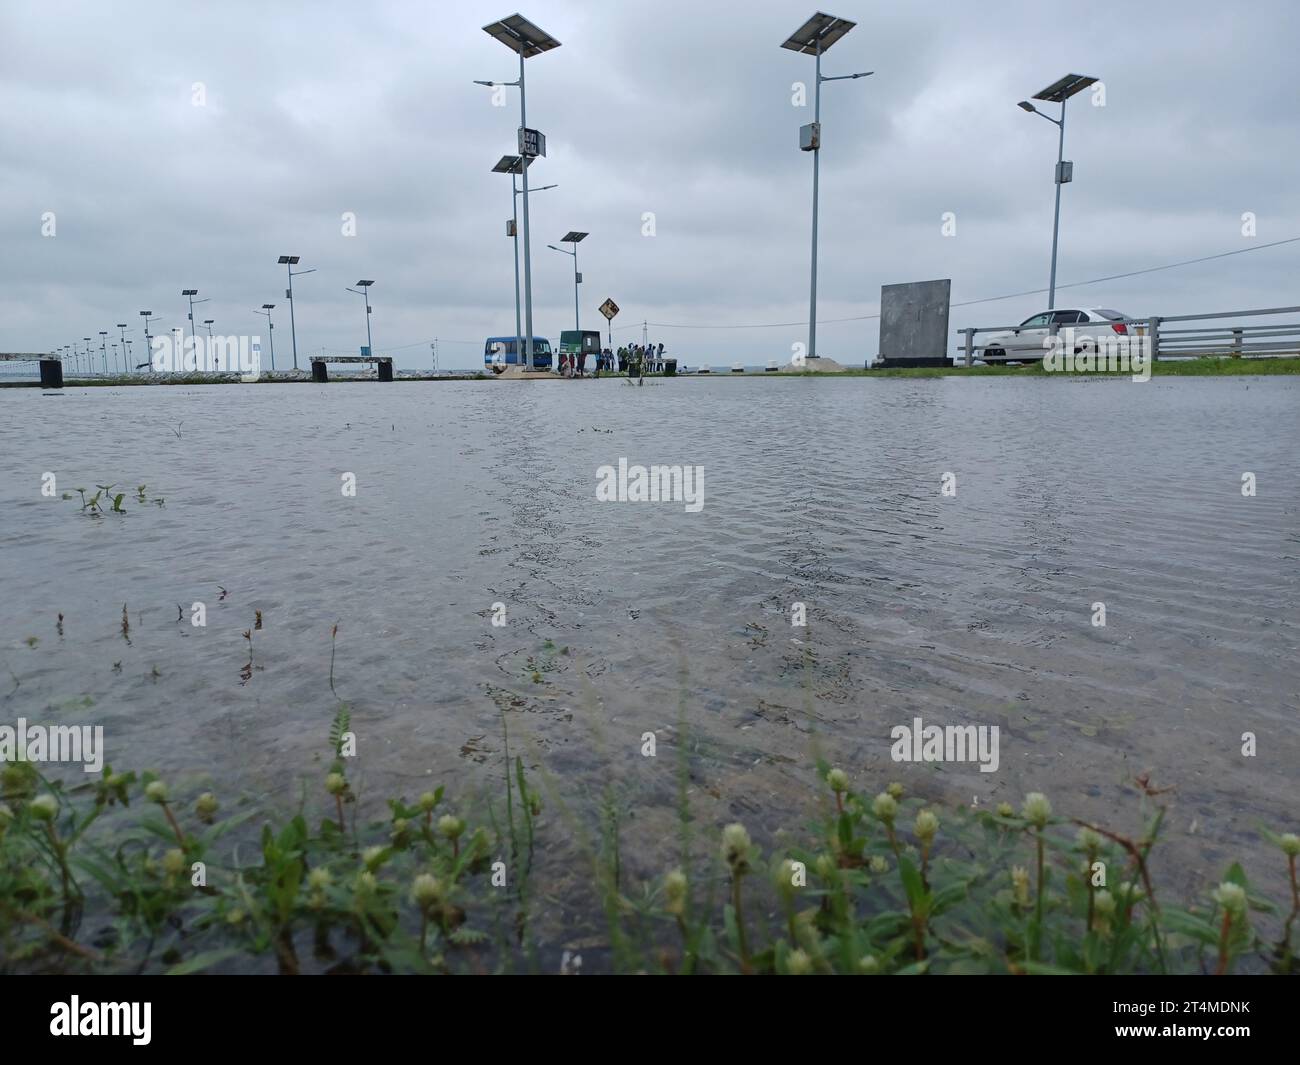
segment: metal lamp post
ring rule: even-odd
[[[287,266],[288,280],[288,287],[286,291],[286,298],[289,302],[291,317],[291,336],[292,340],[294,369],[297,370],[296,335],[296,329],[292,290],[292,277],[315,272],[315,268],[301,271],[294,271],[292,267],[300,262],[300,256],[281,255],[276,262]]]
[[[105,376],[109,375],[108,374],[107,347],[107,331],[98,331],[101,338],[101,360]]]
[[[268,320],[268,336],[270,349],[271,367],[271,372],[275,373],[274,356],[274,346],[273,323],[270,311],[276,306],[272,303],[262,304],[262,310],[255,312],[265,316]]]
[[[196,361],[197,364],[198,353],[197,334],[193,311],[195,303],[209,302],[209,298],[205,298],[201,300],[195,301],[194,296],[198,294],[198,289],[186,289],[182,291],[182,295],[188,296],[189,304],[188,320],[190,324],[191,336],[194,344]]]
[[[517,86],[520,90],[520,128],[518,134],[521,155],[530,158],[545,154],[544,139],[539,133],[527,129],[526,106],[525,59],[559,47],[561,43],[518,14],[483,27],[485,32],[519,55],[519,76],[516,82],[479,82],[479,84]],[[528,166],[522,167],[524,242],[524,283],[526,368],[533,366],[533,337],[529,205]]]
[[[138,313],[144,318],[145,361],[142,365],[147,373],[151,366],[152,359],[151,344],[151,336],[149,331],[151,322],[162,321],[161,317],[154,317],[151,310],[143,310]]]
[[[492,173],[510,173],[512,182],[512,218],[508,226],[508,235],[512,238],[513,244],[515,291],[516,343],[515,353],[516,361],[521,362],[524,357],[524,350],[520,317],[520,302],[518,220],[518,199],[520,192],[517,183],[517,176],[523,172],[525,165],[524,157],[516,155],[505,155],[492,169]],[[533,193],[556,188],[556,183],[529,190]],[[526,371],[532,369],[531,363],[525,366]]]
[[[547,245],[552,249],[573,257],[574,263],[575,331],[580,331],[579,298],[579,288],[582,278],[578,269],[577,246],[589,233],[577,231],[570,231],[561,239],[561,243],[569,243],[573,245],[571,252],[553,245]]]
[[[1034,96],[1033,99],[1047,102],[1060,103],[1060,119],[1054,119],[1040,111],[1029,101],[1020,101],[1017,106],[1028,112],[1036,114],[1059,127],[1058,158],[1055,175],[1055,201],[1049,291],[1049,310],[1054,310],[1060,210],[1062,184],[1072,181],[1072,162],[1063,161],[1063,150],[1066,103],[1067,99],[1097,81],[1096,77],[1068,74]]]
[[[820,13],[815,14],[788,39],[780,47],[816,56],[814,122],[801,128],[801,150],[812,151],[814,161],[813,178],[810,301],[809,328],[807,358],[817,358],[816,343],[819,181],[820,131],[820,89],[823,82],[841,80],[853,80],[872,75],[873,71],[830,77],[821,75],[821,55],[856,26],[856,22]]]
[[[126,345],[125,330],[127,327],[127,323],[116,323],[115,327],[119,328],[123,354],[125,358],[126,352]],[[130,369],[129,363],[124,363],[125,371],[129,373]]]
[[[367,337],[366,355],[370,357],[374,356],[371,337],[371,319],[372,309],[368,299],[369,288],[374,284],[374,280],[360,280],[356,283],[357,288],[347,288],[347,291],[362,295],[365,302]]]
[[[86,346],[85,350],[86,370],[87,374],[93,374],[93,358],[90,346],[91,337],[84,337],[83,340]]]

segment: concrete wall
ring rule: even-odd
[[[908,358],[941,358],[947,356],[949,344],[949,318],[951,279],[888,285],[882,286],[879,349],[881,359]]]

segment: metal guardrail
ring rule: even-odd
[[[1234,357],[1275,357],[1300,354],[1300,323],[1232,324],[1242,319],[1284,314],[1300,314],[1300,306],[1204,314],[1116,319],[1133,331],[1133,335],[1148,339],[1152,360],[1211,356]],[[1021,327],[1017,324],[991,327],[972,327],[956,331],[965,338],[962,350],[966,366],[972,365],[980,347],[974,339],[979,333],[1010,332]],[[979,358],[986,363],[1031,360],[1042,356],[1026,352],[1000,356],[988,356],[981,352]],[[1170,328],[1170,323],[1192,323],[1208,323],[1203,325]],[[1055,336],[1064,325],[1050,326],[1050,334]]]

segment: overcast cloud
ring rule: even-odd
[[[353,352],[365,341],[362,302],[344,286],[373,277],[374,345],[404,366],[428,366],[428,340],[439,338],[442,367],[479,365],[483,336],[514,332],[509,179],[489,170],[514,144],[519,98],[510,88],[502,108],[472,79],[514,79],[518,61],[480,27],[517,10],[497,3],[4,3],[0,10],[0,350],[48,350],[128,321],[139,348],[141,308],[164,316],[155,333],[185,322],[184,287],[198,288],[218,334],[265,333],[254,307],[276,302],[276,366],[290,363],[283,253],[318,271],[295,282],[299,353]],[[952,277],[954,302],[1047,286],[1057,130],[1014,105],[1069,71],[1103,79],[1105,107],[1085,92],[1069,103],[1066,148],[1076,179],[1064,189],[1059,276],[1061,284],[1300,236],[1300,130],[1294,78],[1300,7],[1291,0],[1249,3],[832,2],[829,11],[859,23],[825,58],[827,75],[874,69],[874,77],[824,86],[819,329],[821,352],[853,365],[877,353],[877,322],[827,322],[876,313],[882,283]],[[591,232],[580,250],[583,326],[604,328],[595,308],[608,295],[620,304],[614,343],[640,339],[640,321],[686,326],[803,322],[807,317],[812,158],[796,146],[812,109],[791,106],[793,82],[812,83],[813,60],[778,47],[815,9],[811,2],[560,2],[529,0],[519,11],[563,42],[561,48],[528,61],[528,122],[548,135],[548,156],[532,169],[534,183],[560,185],[532,198],[535,331],[553,339],[572,324],[572,262],[545,247],[572,228]],[[1295,304],[1299,243],[1060,293],[1057,305],[1109,306],[1140,316]],[[805,328],[692,329],[650,327],[685,363],[786,360]],[[1029,296],[952,312],[952,328],[1018,321],[1047,303]],[[342,235],[343,212],[356,213],[356,236]],[[956,214],[956,236],[942,236],[943,213]],[[42,236],[44,213],[55,212],[56,237]],[[1243,213],[1256,215],[1256,236],[1242,236]],[[654,214],[655,236],[642,236],[644,213]]]

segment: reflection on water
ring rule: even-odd
[[[1136,828],[1128,780],[1148,768],[1156,785],[1176,787],[1166,861],[1189,887],[1218,874],[1227,856],[1256,847],[1258,823],[1294,822],[1300,755],[1298,736],[1300,383],[1283,378],[1120,381],[787,379],[561,383],[469,382],[0,392],[2,717],[105,725],[108,760],[294,804],[303,780],[317,793],[332,711],[330,627],[338,623],[334,686],[351,705],[364,803],[444,782],[452,795],[501,792],[502,721],[565,817],[552,818],[549,863],[575,862],[601,795],[615,794],[625,816],[628,872],[655,876],[671,858],[681,723],[687,731],[691,807],[702,826],[742,818],[760,839],[799,822],[816,789],[812,758],[820,751],[873,789],[894,778],[943,801],[988,804],[1043,789],[1059,810]],[[1000,726],[1001,768],[893,764],[889,730],[913,721]],[[706,505],[596,502],[597,469],[623,457],[630,463],[703,465]],[[84,518],[77,502],[41,498],[44,471],[65,491],[113,482],[127,487],[127,515]],[[245,633],[261,610],[250,676]],[[1257,733],[1258,757],[1241,757],[1242,732]],[[792,604],[807,604],[808,627],[791,627]],[[1242,471],[1257,475],[1258,495],[1241,496]],[[658,757],[641,755],[643,733],[657,733]],[[134,505],[140,483],[166,506]],[[194,602],[206,606],[207,627],[188,624]],[[1090,624],[1096,602],[1106,604],[1106,627]],[[955,474],[956,496],[940,495],[946,472]]]

